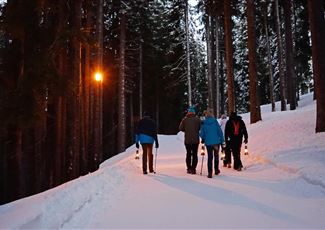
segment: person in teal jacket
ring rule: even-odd
[[[208,178],[212,178],[212,167],[213,157],[214,159],[214,163],[215,175],[218,175],[220,173],[219,166],[219,150],[221,143],[223,146],[224,142],[224,138],[223,133],[220,126],[218,122],[213,115],[212,109],[208,108],[205,112],[205,119],[202,123],[200,131],[200,136],[202,140],[201,142],[205,144],[207,149],[208,155],[208,160],[207,164],[208,168]]]

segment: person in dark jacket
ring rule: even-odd
[[[207,109],[205,112],[205,119],[202,123],[200,131],[200,136],[202,140],[201,142],[205,144],[207,149],[208,157],[207,168],[208,166],[208,178],[212,178],[212,167],[213,157],[214,159],[214,163],[215,175],[218,175],[220,173],[219,166],[219,150],[221,143],[223,146],[224,142],[224,136],[220,126],[217,120],[214,118],[212,109]]]
[[[149,172],[152,173],[154,172],[153,165],[153,144],[155,141],[155,148],[159,148],[158,138],[157,133],[157,129],[155,121],[151,119],[148,112],[144,112],[144,116],[138,123],[136,131],[136,135],[135,139],[136,147],[139,148],[139,142],[142,146],[143,152],[142,162],[143,174],[147,174],[147,160],[149,157]]]
[[[186,115],[182,120],[179,126],[179,130],[184,132],[184,142],[186,150],[186,159],[187,173],[192,174],[196,174],[196,169],[198,162],[198,155],[199,137],[199,133],[201,124],[201,120],[195,115],[195,111],[194,107],[190,107]]]
[[[226,124],[225,131],[225,138],[227,142],[231,146],[229,146],[233,154],[234,163],[233,168],[236,170],[241,171],[243,166],[241,161],[240,154],[241,147],[244,136],[244,143],[247,144],[248,142],[248,135],[246,127],[244,121],[243,121],[241,116],[238,116],[236,112],[232,112],[229,119]]]

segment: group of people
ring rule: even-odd
[[[225,157],[223,160],[223,166],[226,167],[231,168],[232,157],[233,155],[233,168],[238,171],[241,171],[243,167],[240,156],[241,145],[244,137],[244,143],[248,144],[248,135],[245,123],[239,115],[235,112],[230,113],[229,121],[225,115],[221,116],[220,122],[215,118],[212,109],[209,108],[204,111],[204,117],[203,122],[196,114],[195,107],[190,107],[187,112],[187,113],[180,123],[179,130],[184,132],[184,142],[186,150],[186,161],[187,173],[192,174],[196,174],[196,170],[198,163],[198,149],[201,138],[201,143],[206,146],[208,157],[207,165],[208,171],[208,178],[212,178],[213,170],[215,175],[220,174],[219,163],[219,155],[220,147],[225,153]],[[139,121],[136,132],[136,147],[139,148],[139,142],[142,146],[143,151],[142,164],[143,173],[147,175],[147,164],[149,167],[149,172],[154,173],[153,164],[153,145],[155,142],[155,148],[159,148],[156,124],[154,120],[150,117],[148,113],[144,113],[144,117]]]

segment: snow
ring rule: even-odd
[[[245,169],[240,172],[220,166],[221,174],[207,179],[206,160],[204,157],[203,174],[192,175],[186,174],[185,161],[185,149],[183,145],[183,132],[173,136],[159,135],[160,147],[157,154],[157,174],[142,175],[141,160],[134,160],[135,147],[131,146],[124,152],[102,163],[99,170],[42,193],[0,206],[0,229],[7,228],[22,229],[26,228],[39,229],[49,228],[62,229],[90,229],[98,228],[111,229],[118,228],[135,229],[180,228],[185,229],[226,228],[271,228],[292,229],[299,228],[308,229],[325,227],[325,133],[315,134],[315,103],[310,94],[302,97],[296,111],[272,112],[269,105],[262,107],[262,121],[255,124],[249,124],[249,114],[242,114],[249,132],[249,156],[241,155]],[[200,155],[197,171],[199,172],[202,159]]]

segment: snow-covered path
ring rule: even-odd
[[[184,151],[182,143],[177,146],[168,146],[176,136],[161,136],[161,148],[159,152],[157,174],[141,175],[141,162],[133,159],[132,150],[127,158],[118,163],[121,170],[127,170],[124,175],[124,188],[118,190],[124,192],[112,198],[112,194],[101,192],[100,199],[90,203],[82,210],[74,214],[73,218],[61,227],[74,228],[158,228],[213,228],[263,228],[267,227],[288,228],[323,228],[325,212],[325,188],[308,183],[294,172],[279,169],[269,163],[250,165],[247,170],[239,172],[226,168],[221,168],[222,174],[211,179],[207,179],[205,169],[202,176],[185,174]],[[246,155],[243,160],[250,161]]]
[[[182,133],[172,136],[159,136],[160,144],[157,161],[157,174],[142,175],[141,160],[134,160],[135,146],[130,147],[126,152],[104,162],[98,171],[38,195],[0,206],[0,228],[85,228],[89,229],[100,228],[108,229],[123,228],[133,229],[180,228],[186,229],[191,228],[201,229],[206,228],[309,228],[325,228],[325,141],[325,134],[313,134],[313,120],[301,119],[314,113],[314,105],[311,101],[294,112],[264,113],[263,122],[248,126],[251,155],[241,157],[247,169],[240,172],[220,166],[221,174],[210,179],[206,177],[206,159],[204,159],[203,175],[190,175],[185,173],[185,152]],[[198,172],[201,165],[201,157],[199,157]],[[300,131],[294,134],[291,130]]]

